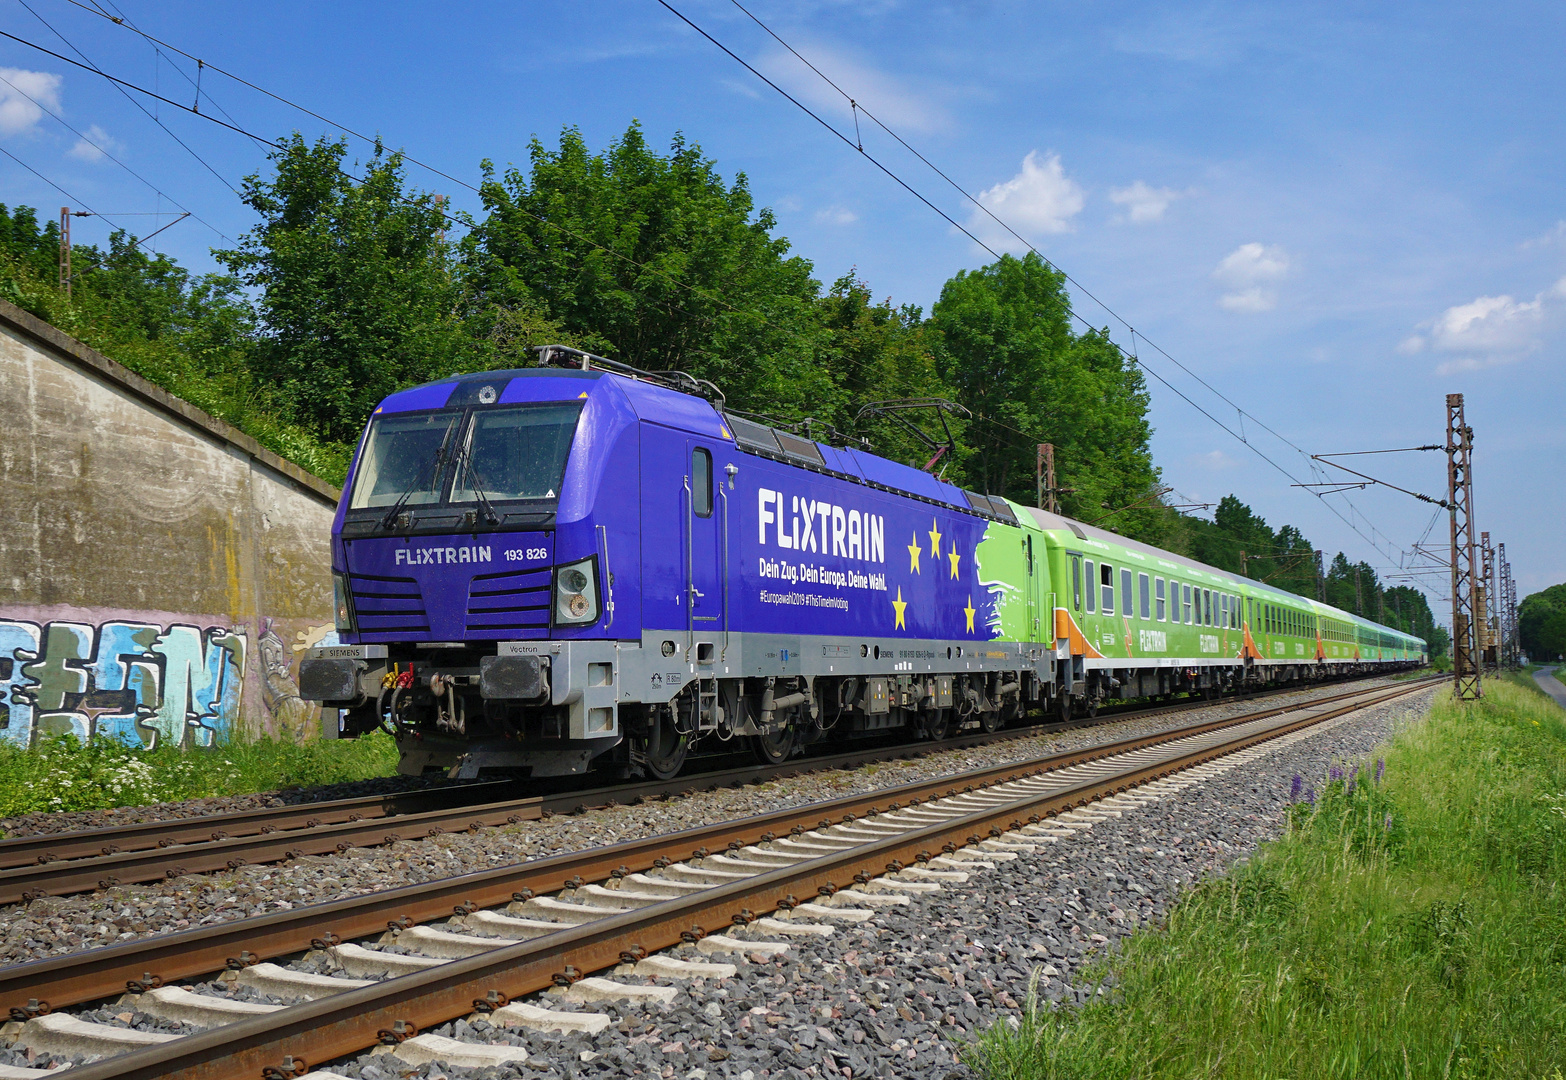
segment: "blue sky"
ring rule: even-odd
[[[1566,334],[1566,97],[1559,54],[1566,8],[1549,3],[1344,5],[764,2],[751,10],[1133,326],[1246,412],[1245,418],[1138,337],[1144,362],[1190,398],[1152,380],[1156,455],[1168,483],[1195,502],[1235,492],[1274,524],[1295,523],[1322,547],[1389,568],[1432,524],[1432,508],[1387,490],[1352,492],[1352,504],[1310,496],[1215,422],[1221,421],[1303,481],[1305,460],[1261,424],[1310,453],[1442,442],[1445,393],[1464,392],[1475,436],[1478,525],[1506,544],[1522,595],[1566,578],[1560,494],[1566,487],[1566,384],[1560,361]],[[682,130],[777,212],[780,230],[827,282],[852,267],[881,295],[929,307],[947,277],[990,256],[651,0],[491,5],[119,2],[129,21],[181,48],[471,182],[481,159],[524,162],[528,142],[574,124],[599,148],[637,118],[656,146]],[[0,146],[72,194],[70,201],[10,159],[0,157],[0,200],[54,211],[66,201],[114,214],[169,212],[171,198],[201,217],[175,225],[154,242],[197,270],[252,221],[225,183],[264,168],[264,152],[244,137],[150,100],[167,133],[97,75],[0,38]],[[71,46],[15,0],[0,0],[0,28],[182,100],[195,100],[195,64],[160,59],[146,41],[65,0],[26,0]],[[844,131],[853,119],[843,102],[726,0],[679,0],[674,5]],[[202,106],[266,136],[337,130],[209,71],[201,74]],[[1006,243],[956,192],[880,134],[865,128],[865,147],[994,247]],[[1356,459],[1399,485],[1438,496],[1445,484],[1444,454]],[[472,192],[414,168],[412,181],[473,209]],[[1077,293],[1078,310],[1131,347],[1122,322]],[[39,108],[43,105],[152,184],[144,184]],[[75,236],[101,243],[110,223],[78,218]],[[120,217],[117,222],[144,234],[155,217]],[[1443,550],[1447,526],[1440,516],[1426,539]]]

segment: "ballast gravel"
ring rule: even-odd
[[[450,833],[426,839],[208,875],[190,875],[163,882],[32,901],[0,908],[0,964],[13,964],[363,894],[767,812],[778,809],[1041,756],[1270,707],[1282,706],[1391,682],[1368,680],[1350,685],[1336,684],[1258,699],[1230,699],[1204,709],[1106,723],[974,748],[933,752],[921,758],[799,776],[758,785],[693,792],[670,800],[618,806],[471,833]]]
[[[529,1051],[526,1063],[469,1070],[434,1063],[415,1067],[381,1052],[321,1067],[362,1080],[458,1076],[486,1080],[636,1076],[691,1080],[862,1077],[956,1080],[973,1075],[958,1055],[985,1026],[1018,1011],[1036,970],[1041,994],[1053,1001],[1081,1002],[1099,990],[1076,979],[1084,963],[1139,928],[1158,924],[1183,893],[1281,833],[1293,777],[1320,778],[1332,764],[1362,760],[1401,727],[1424,719],[1434,690],[1363,712],[1156,802],[969,877],[856,925],[839,924],[828,938],[794,938],[791,953],[765,962],[743,962],[734,978],[686,983],[670,1005],[638,1008],[602,1007],[616,1022],[596,1036],[502,1032],[481,1020],[462,1019],[433,1032],[459,1041],[519,1044]]]

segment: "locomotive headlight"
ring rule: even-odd
[[[596,621],[599,616],[599,606],[596,587],[594,559],[591,558],[557,568],[555,579],[555,625],[579,625]]]
[[[333,581],[335,620],[335,628],[341,632],[352,632],[356,630],[355,621],[347,575],[333,570],[332,576]]]

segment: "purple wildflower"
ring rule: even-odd
[[[1387,812],[1384,819],[1384,823],[1383,827],[1385,831],[1389,832],[1392,826],[1392,813]]]
[[[1313,786],[1309,786],[1305,788],[1304,796],[1305,800],[1309,805],[1314,806],[1316,801],[1316,793]]]
[[[1378,758],[1376,764],[1375,781],[1378,786],[1384,776],[1385,770],[1385,762],[1383,758]]]
[[[1347,778],[1347,795],[1352,796],[1356,786],[1358,770],[1357,763],[1352,769]]]
[[[1343,772],[1338,766],[1334,765],[1329,768],[1329,781],[1334,782],[1343,779]]]
[[[1299,801],[1304,785],[1302,776],[1296,772],[1293,777],[1290,790],[1290,801],[1296,803]]]

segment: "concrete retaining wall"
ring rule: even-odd
[[[238,728],[290,738],[314,737],[320,730],[320,711],[299,699],[295,680],[299,653],[332,631],[329,531],[339,491],[240,433],[14,306],[0,300],[0,722],[0,737],[25,744],[41,731],[118,736],[143,742],[203,746]]]

